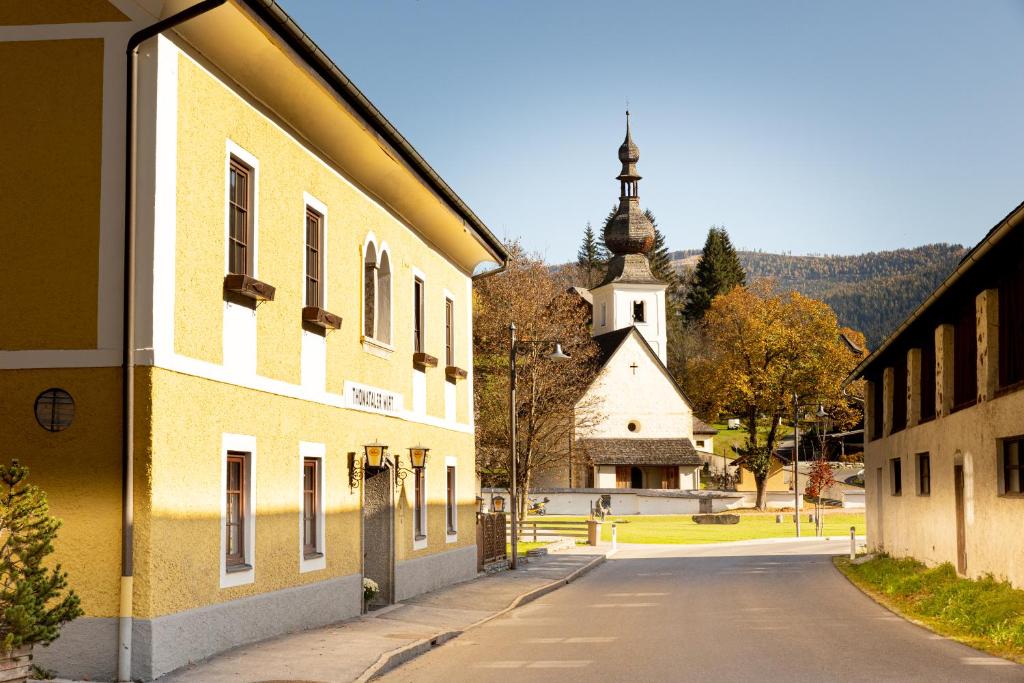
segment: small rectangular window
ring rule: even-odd
[[[225,564],[227,568],[238,568],[246,565],[245,549],[246,501],[247,484],[246,461],[247,454],[229,450],[226,462],[227,471],[226,478],[226,510],[225,523],[226,527]]]
[[[413,320],[414,352],[424,352],[423,328],[424,320],[424,282],[419,278],[414,278],[414,300],[413,304],[414,308]]]
[[[324,285],[324,248],[323,216],[307,206],[306,213],[306,306],[324,307],[323,289]]]
[[[456,533],[456,510],[455,487],[455,466],[446,466],[446,528],[449,535]]]
[[[319,555],[318,523],[320,499],[319,492],[319,460],[315,458],[305,458],[303,464],[303,551],[306,558]]]
[[[416,468],[414,472],[414,536],[416,540],[421,540],[426,538],[425,478],[424,468]]]
[[[607,308],[606,303],[602,302],[600,306],[600,325],[603,327],[607,325]]]
[[[1001,462],[1002,468],[1002,484],[1000,493],[1004,495],[1017,495],[1024,494],[1024,437],[1004,440],[1002,444]]]
[[[446,329],[445,335],[446,345],[445,351],[446,357],[446,366],[455,366],[454,349],[454,304],[452,300],[446,298],[445,303]]]
[[[930,480],[930,457],[929,453],[919,453],[917,457],[918,487],[918,494],[924,496],[929,496],[931,491]]]
[[[902,496],[902,475],[901,458],[892,458],[890,462],[891,490],[891,495],[896,496]]]
[[[253,217],[252,213],[253,195],[252,179],[253,173],[251,168],[232,156],[229,165],[229,242],[228,269],[230,273],[236,274],[253,275]]]

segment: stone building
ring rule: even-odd
[[[1018,531],[1024,511],[1024,280],[1024,205],[1020,205],[1004,218],[968,253],[952,273],[850,376],[867,379],[865,469],[868,544],[872,550],[915,558],[930,564],[950,562],[962,576],[979,577],[990,573],[1024,588],[1024,539]]]

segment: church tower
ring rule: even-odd
[[[640,151],[631,138],[628,110],[626,116],[626,136],[617,153],[623,168],[617,178],[620,182],[620,195],[618,209],[606,228],[604,235],[605,243],[613,255],[605,279],[591,291],[593,299],[593,316],[592,333],[595,337],[634,325],[662,361],[666,365],[666,307],[665,294],[667,286],[653,275],[646,255],[654,245],[655,237],[654,227],[639,206],[638,185],[641,178],[636,169]]]

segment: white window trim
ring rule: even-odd
[[[446,308],[448,299],[452,302],[453,310],[452,318],[453,330],[453,344],[452,348],[453,360],[453,365],[458,365],[458,358],[459,356],[456,343],[458,337],[455,331],[457,323],[455,316],[458,308],[455,295],[449,290],[446,287],[443,291],[443,304]],[[445,344],[447,343],[447,339],[445,339]],[[441,311],[445,311],[444,307]]]
[[[328,310],[328,272],[329,256],[327,248],[328,238],[328,210],[326,205],[307,192],[303,192],[304,207],[300,232],[302,251],[302,279],[300,284],[304,305],[308,307],[309,303],[306,299],[306,277],[308,273],[306,254],[306,208],[311,209],[320,214],[322,221],[322,228],[321,261],[323,265],[321,276],[322,309]]]
[[[367,247],[372,244],[375,251],[375,264],[379,268],[384,252],[388,253],[391,278],[389,316],[389,326],[394,340],[394,299],[393,294],[394,290],[395,268],[389,245],[384,241],[379,242],[372,231],[367,233],[362,250],[362,262],[360,266],[360,334],[363,350],[373,355],[383,358],[388,358],[396,350],[394,345],[377,339],[375,330],[373,335],[365,335],[365,267]],[[375,299],[375,319],[379,310],[379,291]]]
[[[412,516],[411,533],[413,541],[413,550],[421,550],[427,548],[429,531],[428,526],[428,507],[429,509],[427,467],[422,467],[423,491],[423,505],[421,515],[421,524],[423,531],[423,538],[416,539],[416,525],[415,515],[417,514],[416,505],[416,498],[415,483],[413,484],[412,493]]]
[[[225,184],[224,197],[224,273],[229,274],[230,226],[230,158],[234,156],[252,169],[252,195],[253,199],[252,214],[253,233],[252,254],[252,276],[258,279],[259,248],[259,182],[260,178],[259,161],[256,157],[228,138],[226,145],[224,180]]]
[[[255,478],[257,453],[255,436],[225,433],[222,436],[221,455],[219,459],[220,475],[220,486],[218,492],[220,500],[220,543],[219,548],[220,588],[227,588],[254,583],[256,566],[255,547],[255,501],[256,491]],[[246,486],[244,511],[245,521],[243,529],[244,537],[244,557],[250,569],[228,572],[226,568],[226,527],[227,507],[226,496],[227,458],[229,450],[248,453],[246,460],[245,481]]]
[[[299,477],[298,482],[299,506],[299,534],[298,539],[299,569],[300,573],[322,570],[326,569],[325,518],[325,505],[324,494],[327,490],[325,468],[325,445],[322,443],[299,441]],[[317,499],[319,503],[316,517],[317,533],[317,551],[321,556],[307,559],[305,555],[303,539],[304,527],[304,463],[306,459],[318,459]]]
[[[458,541],[458,486],[457,482],[458,476],[458,461],[456,456],[445,456],[445,463],[446,497],[445,501],[446,515],[447,519],[447,468],[451,467],[455,468],[455,475],[453,485],[453,502],[452,527],[455,533],[449,533],[446,527],[446,543],[453,543]]]

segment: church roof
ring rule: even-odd
[[[719,433],[718,430],[712,427],[697,417],[693,416],[693,434],[714,435]]]
[[[579,444],[595,465],[701,465],[702,461],[690,440],[685,438],[590,438],[580,440]]]
[[[652,359],[663,372],[677,391],[692,409],[693,403],[676,381],[657,355],[650,346],[648,342],[635,326],[630,326],[600,335],[593,338],[599,349],[598,357],[599,371],[606,365],[625,340],[634,332],[643,345],[649,352]],[[600,371],[591,383],[595,382]]]

